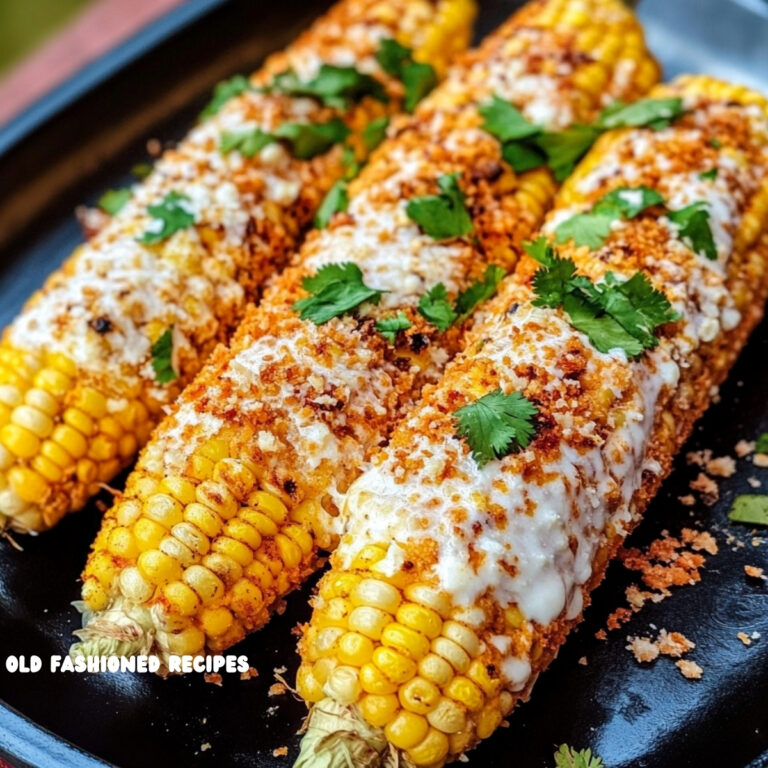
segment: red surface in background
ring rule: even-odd
[[[95,4],[87,8],[67,27],[9,73],[0,83],[0,125],[6,122],[85,65],[118,44],[174,6],[185,0],[99,0]],[[8,768],[1,759],[0,768]]]

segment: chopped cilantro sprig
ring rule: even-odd
[[[375,323],[375,327],[390,344],[395,344],[396,335],[399,331],[408,330],[411,326],[411,322],[403,312],[399,311],[396,315],[382,318]]]
[[[439,175],[437,183],[441,191],[439,195],[430,195],[411,198],[406,207],[406,214],[429,236],[439,240],[463,236],[473,232],[473,221],[466,207],[464,195],[458,184],[461,173]]]
[[[187,196],[171,190],[159,203],[146,207],[153,220],[152,224],[138,240],[142,243],[151,245],[163,241],[179,230],[186,229],[194,224],[195,217],[189,206],[191,201]]]
[[[104,212],[111,216],[116,215],[127,203],[131,199],[132,191],[129,187],[115,189],[109,189],[100,196],[97,202],[98,207]]]
[[[435,69],[431,64],[413,61],[412,50],[392,39],[383,39],[376,54],[376,59],[384,71],[402,82],[404,89],[404,107],[407,112],[412,112],[421,99],[425,96],[437,85],[438,79]]]
[[[717,249],[709,222],[709,214],[706,203],[702,201],[697,201],[681,209],[674,211],[667,211],[666,216],[670,221],[678,227],[680,237],[696,254],[704,254],[709,260],[717,260]]]
[[[238,74],[228,79],[220,82],[215,86],[211,100],[205,107],[200,114],[200,118],[206,118],[218,113],[225,103],[231,99],[241,94],[254,89],[247,77]]]
[[[155,373],[155,378],[157,382],[163,384],[168,383],[178,378],[178,375],[174,369],[172,363],[173,351],[173,326],[166,329],[151,347],[152,361],[152,366]]]
[[[472,456],[480,468],[492,460],[502,458],[529,445],[535,433],[534,419],[538,412],[537,407],[519,392],[513,392],[508,395],[497,389],[458,409],[455,414],[458,435],[465,438],[472,452]]]
[[[554,756],[555,762],[555,768],[604,768],[604,764],[601,758],[593,754],[590,749],[577,750],[569,745],[561,744]]]

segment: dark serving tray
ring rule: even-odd
[[[721,500],[713,507],[685,508],[677,501],[695,472],[681,459],[631,543],[642,547],[666,529],[675,534],[684,526],[719,527],[748,542],[734,550],[717,531],[720,553],[708,560],[701,585],[681,588],[661,604],[650,604],[604,642],[594,638],[611,611],[624,603],[624,589],[635,577],[614,563],[580,627],[509,724],[470,755],[470,765],[530,768],[553,766],[552,753],[560,742],[593,749],[612,768],[768,768],[768,583],[745,578],[744,564],[768,567],[768,543],[753,548],[749,529],[726,523],[732,495],[751,491],[746,478],[758,477],[768,489],[768,472],[740,459],[737,474],[721,483]],[[298,664],[291,628],[308,618],[311,585],[289,598],[287,611],[237,647],[262,674],[247,682],[226,674],[221,688],[195,674],[163,680],[151,675],[10,674],[4,667],[7,655],[38,654],[47,670],[50,655],[65,654],[79,619],[69,603],[80,596],[77,581],[100,514],[93,505],[44,536],[22,538],[23,553],[0,545],[0,755],[19,768],[92,768],[111,764],[127,768],[287,766],[295,756],[304,706],[289,695],[268,696],[274,668],[285,666],[290,681]],[[81,239],[71,209],[109,187],[125,183],[132,164],[146,160],[144,144],[148,138],[177,139],[205,101],[205,93],[220,77],[255,66],[267,52],[284,44],[327,5],[329,0],[191,0],[92,66],[0,132],[0,325],[8,322],[29,294]],[[639,8],[652,46],[670,76],[684,70],[712,72],[768,90],[768,5],[756,0],[643,0]],[[722,391],[722,399],[704,418],[686,450],[711,447],[716,455],[732,454],[735,442],[768,430],[768,321],[759,328]],[[652,625],[682,632],[697,644],[690,656],[705,669],[700,681],[685,680],[668,658],[640,667],[625,648],[627,635],[653,634]],[[510,0],[481,0],[479,35],[492,30],[518,3]],[[761,633],[763,637],[747,649],[735,636],[740,631]],[[287,757],[273,757],[273,749],[289,746]]]

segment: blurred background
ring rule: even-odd
[[[0,0],[0,126],[83,66],[127,38],[157,17],[186,0]]]

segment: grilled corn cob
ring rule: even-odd
[[[129,479],[125,494],[107,515],[84,572],[85,627],[75,653],[155,651],[166,660],[172,654],[222,650],[266,622],[277,601],[317,566],[318,550],[334,546],[333,519],[341,495],[358,474],[368,452],[385,440],[390,426],[426,381],[434,381],[458,343],[458,327],[441,334],[416,310],[423,293],[441,282],[452,296],[482,275],[488,260],[509,267],[542,219],[556,187],[549,171],[541,169],[517,176],[501,162],[499,141],[479,128],[478,106],[495,93],[516,103],[531,119],[548,120],[553,127],[594,118],[602,104],[601,90],[626,99],[642,93],[656,77],[657,67],[644,50],[641,31],[629,12],[616,0],[594,0],[578,5],[585,13],[560,16],[564,3],[548,0],[525,9],[458,66],[410,119],[392,127],[395,135],[379,149],[350,189],[349,210],[336,216],[328,229],[310,235],[297,258],[240,328],[229,350],[221,349],[182,396],[174,413],[160,426]],[[350,262],[362,271],[365,284],[385,291],[378,304],[368,303],[355,315],[338,316],[321,325],[300,318],[292,305],[307,296],[301,282],[331,263]],[[437,240],[421,232],[407,213],[411,201],[437,190],[436,179],[461,173],[461,189],[474,225],[473,235]],[[388,340],[376,330],[377,323],[399,315],[407,327]],[[585,72],[597,73],[598,88]]]
[[[696,75],[659,88],[653,96],[682,99],[688,114],[664,130],[635,129],[605,134],[560,192],[543,232],[560,240],[558,224],[594,208],[612,190],[633,199],[645,186],[664,198],[636,218],[616,224],[596,251],[568,240],[558,251],[597,285],[641,271],[665,294],[680,319],[661,325],[657,345],[632,358],[621,348],[600,352],[562,309],[541,303],[542,277],[532,279],[539,264],[525,258],[502,287],[467,348],[450,363],[442,380],[395,430],[390,443],[348,491],[342,517],[346,532],[332,557],[332,569],[320,580],[312,618],[301,639],[297,689],[313,708],[299,766],[344,766],[343,752],[369,766],[383,764],[393,746],[405,765],[441,766],[491,734],[531,688],[580,617],[611,556],[640,519],[694,423],[708,405],[762,313],[768,289],[768,100],[745,89]],[[534,441],[483,465],[457,433],[456,410],[494,391],[522,393],[537,409]],[[673,213],[698,201],[706,211],[715,252],[703,254]]]
[[[80,508],[96,490],[131,462],[168,405],[191,379],[215,344],[226,340],[266,277],[295,249],[319,202],[344,171],[342,147],[285,145],[266,141],[266,135],[289,125],[328,123],[341,139],[350,130],[347,145],[361,157],[364,129],[371,121],[403,107],[403,84],[383,71],[376,58],[383,40],[395,39],[442,74],[451,55],[467,46],[474,9],[471,0],[343,0],[284,52],[273,55],[256,75],[220,85],[204,119],[177,148],[168,150],[122,210],[48,280],[5,333],[0,348],[0,521],[19,531],[41,531],[54,525],[66,512]],[[322,74],[322,65],[347,67],[355,62],[358,92],[343,91],[340,104],[272,87],[290,71],[301,84]]]

